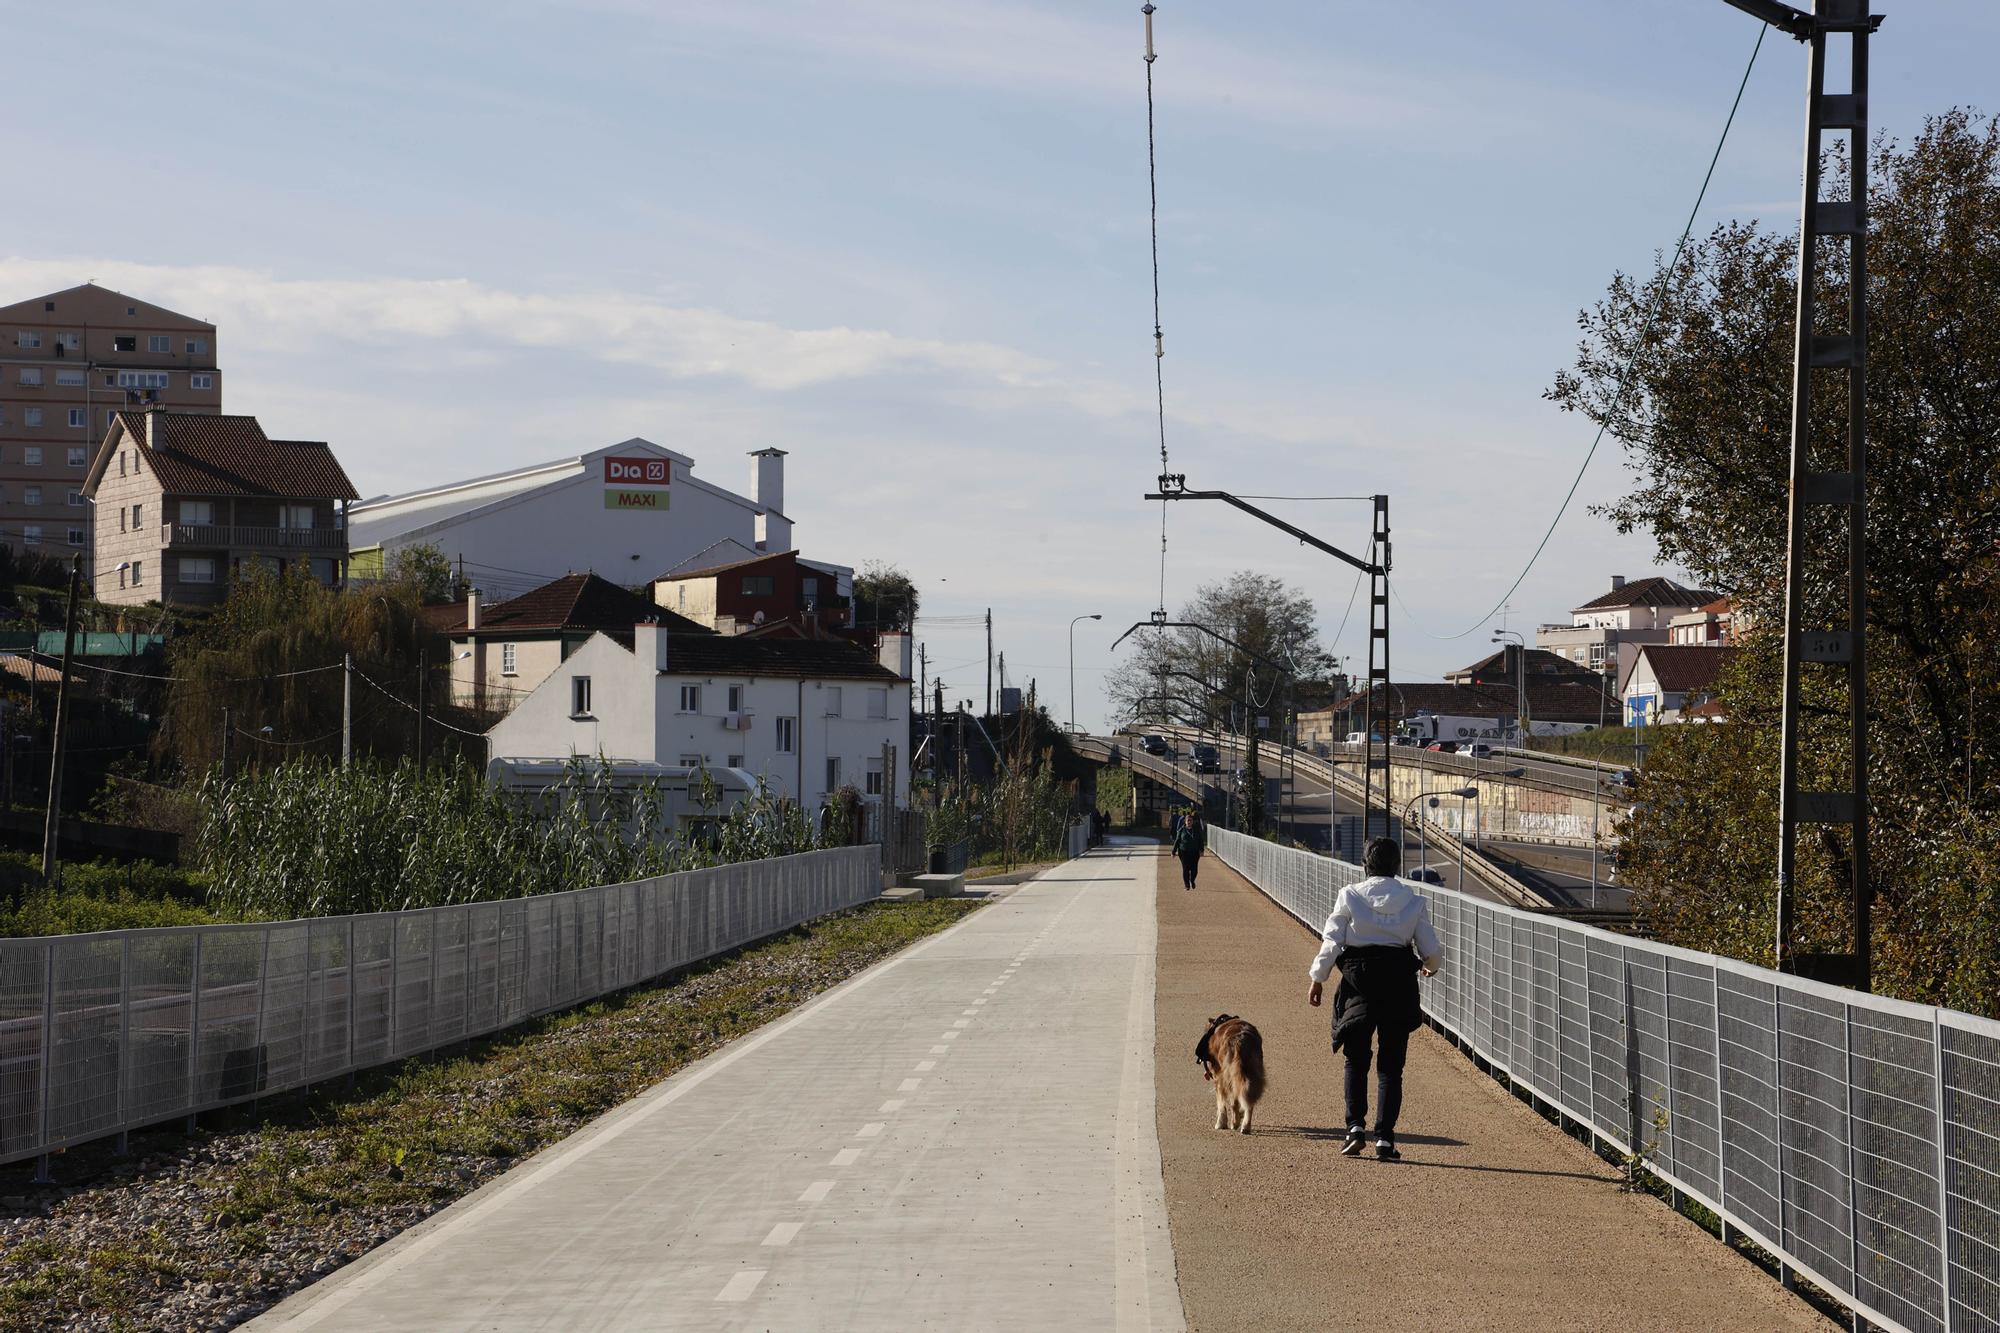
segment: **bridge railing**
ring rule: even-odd
[[[1742,1235],[1879,1327],[1952,1333],[2000,1330],[2000,1023],[1960,1012],[1872,997],[1723,958],[1623,936],[1431,887],[1426,890],[1446,953],[1445,967],[1425,985],[1424,1009],[1437,1026],[1519,1088],[1622,1153],[1644,1157],[1647,1170],[1718,1216],[1727,1235]],[[1330,911],[1333,887],[1359,873],[1326,859],[1215,828],[1209,846],[1229,865],[1316,931]]]
[[[0,1163],[28,1158],[105,1136],[301,1086],[500,1030],[534,1016],[587,1001],[876,897],[881,889],[879,847],[864,845],[740,863],[576,891],[407,911],[253,924],[145,929],[0,941]]]

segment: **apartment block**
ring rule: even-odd
[[[26,552],[63,556],[89,550],[93,525],[83,490],[87,468],[120,409],[157,404],[169,405],[179,412],[217,413],[222,401],[214,325],[89,283],[0,308],[0,541]]]

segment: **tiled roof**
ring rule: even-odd
[[[1631,582],[1603,594],[1574,608],[1575,612],[1615,609],[1638,606],[1675,606],[1698,607],[1716,600],[1718,594],[1710,591],[1689,588],[1663,576],[1654,576]]]
[[[1514,685],[1461,685],[1426,682],[1390,685],[1387,690],[1387,707],[1399,718],[1408,718],[1422,709],[1437,714],[1473,717],[1513,716],[1517,709],[1517,697]],[[1616,721],[1622,707],[1608,689],[1590,680],[1541,681],[1531,676],[1526,689],[1529,716],[1537,721],[1589,723]],[[1359,693],[1331,705],[1336,710],[1362,704],[1363,696]]]
[[[1661,691],[1680,693],[1711,689],[1724,667],[1734,659],[1737,650],[1731,647],[1692,645],[1647,645],[1634,662],[1631,674],[1636,674],[1639,660],[1648,663]]]
[[[1544,649],[1530,648],[1523,654],[1525,673],[1532,679],[1537,676],[1551,677],[1584,676],[1595,674],[1587,667],[1561,655]],[[1504,649],[1448,675],[1454,677],[1486,674],[1506,676],[1508,650]]]
[[[355,500],[359,495],[325,442],[269,440],[254,417],[200,413],[120,411],[119,419],[167,493],[198,496],[217,495],[302,499]],[[156,432],[149,443],[148,416],[154,417]]]
[[[859,649],[842,641],[720,636],[686,637],[674,632],[668,642],[669,674],[724,676],[853,679],[889,683],[901,678]]]
[[[769,561],[796,557],[796,552],[771,552],[744,559],[692,569],[681,569],[659,576],[654,582],[716,576],[737,569],[760,564]]]
[[[533,632],[588,631],[616,631],[628,637],[635,623],[656,619],[673,635],[712,636],[714,631],[657,605],[642,595],[630,591],[592,573],[566,575],[512,599],[482,608],[478,632],[482,636]],[[462,601],[447,609],[456,613],[447,621],[441,616],[431,618],[443,632],[465,634],[465,605]]]

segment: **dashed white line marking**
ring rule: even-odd
[[[918,1061],[914,1068],[917,1073],[924,1073],[933,1070],[936,1066],[936,1060],[927,1060]]]
[[[717,1302],[741,1302],[747,1300],[769,1270],[755,1269],[746,1269],[734,1275],[713,1300]]]
[[[967,1017],[973,1017],[977,1016],[978,1011],[975,1007],[962,1010],[962,1014]]]
[[[760,1244],[764,1246],[781,1246],[789,1244],[796,1236],[802,1228],[802,1222],[783,1222],[775,1225]]]
[[[898,1087],[898,1091],[908,1092],[917,1090],[921,1082],[919,1078],[912,1077],[902,1080]]]
[[[840,1150],[836,1153],[830,1164],[836,1167],[843,1167],[851,1164],[860,1157],[862,1149],[849,1147]]]
[[[976,998],[972,1004],[976,1007],[988,1003],[988,999],[984,996]]]
[[[884,1122],[870,1122],[861,1127],[856,1133],[855,1138],[872,1138],[880,1135],[886,1127]]]
[[[935,1055],[946,1054],[951,1048],[947,1045],[939,1044],[933,1045],[930,1049],[930,1054]]]
[[[968,1018],[961,1018],[954,1021],[954,1027],[960,1029],[968,1027],[971,1020]]]
[[[904,1099],[896,1098],[887,1100],[880,1107],[880,1113],[892,1113],[901,1109],[906,1103]]]
[[[834,1186],[836,1182],[829,1180],[814,1181],[799,1197],[799,1202],[806,1203],[818,1202],[824,1199]]]
[[[962,1034],[957,1031],[951,1031],[941,1034],[941,1040],[948,1042],[958,1039]]]

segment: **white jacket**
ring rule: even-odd
[[[1429,919],[1427,899],[1409,882],[1397,877],[1374,877],[1342,889],[1322,931],[1322,945],[1310,969],[1311,980],[1324,983],[1332,973],[1336,956],[1345,948],[1363,946],[1415,947],[1426,968],[1435,970],[1442,962],[1442,948]]]

